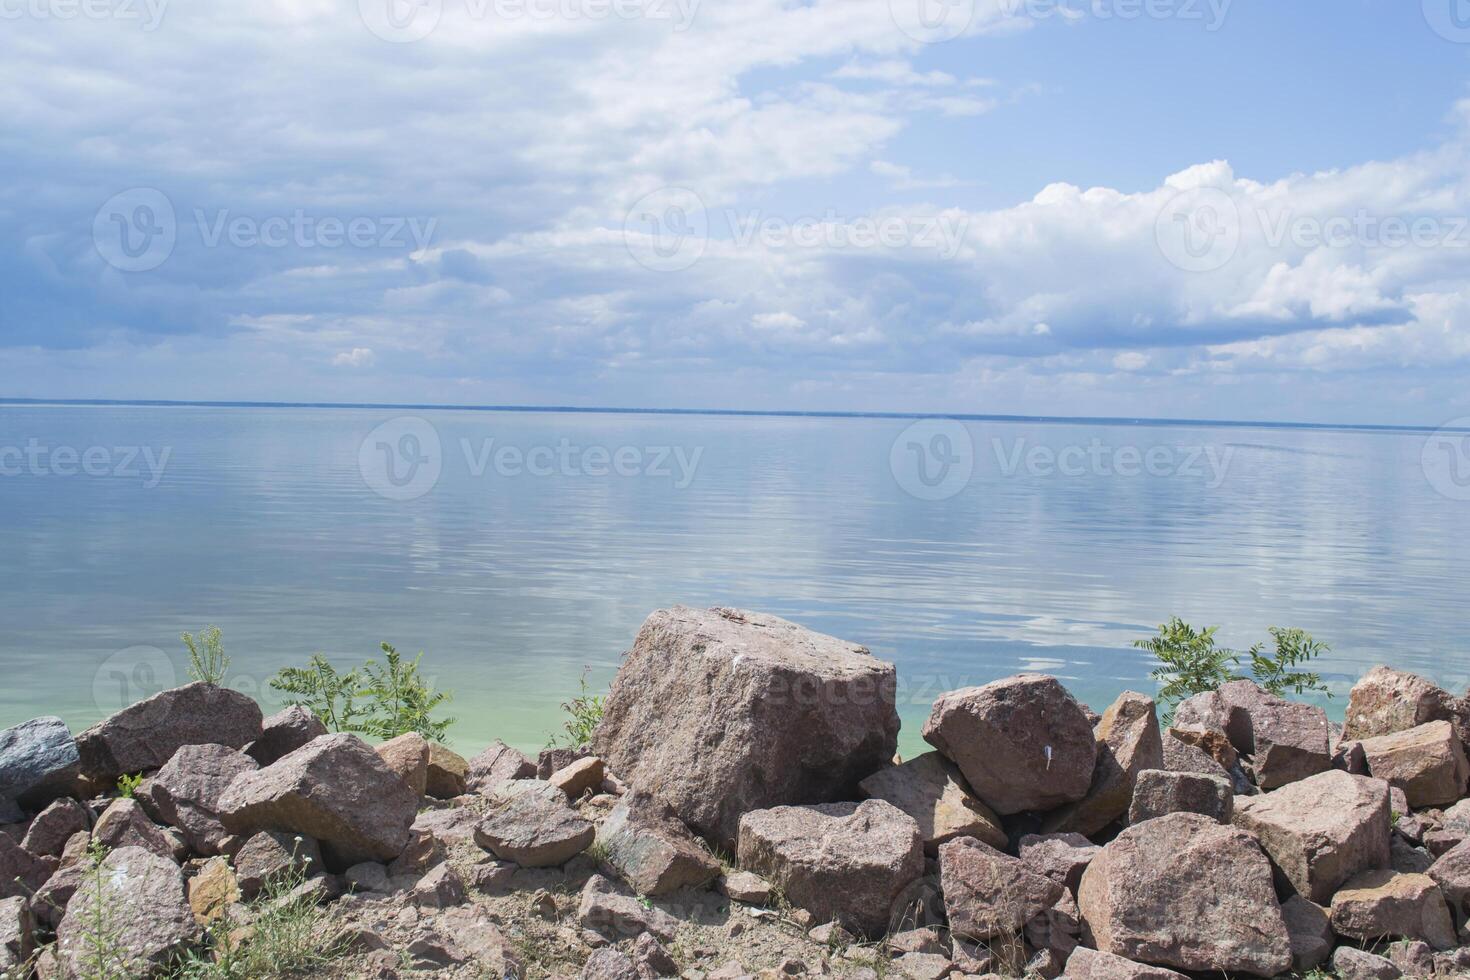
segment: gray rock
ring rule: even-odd
[[[757,809],[855,798],[859,780],[888,764],[896,749],[899,722],[895,706],[896,673],[893,665],[873,658],[865,648],[808,630],[776,617],[733,609],[699,610],[678,607],[653,613],[645,622],[613,685],[593,741],[597,753],[621,780],[665,799],[692,830],[723,848],[735,845],[741,814]]]
[[[869,798],[884,800],[911,816],[918,824],[927,854],[937,855],[939,845],[960,837],[971,837],[1000,848],[1007,846],[1007,836],[994,812],[971,793],[957,767],[937,752],[927,752],[901,764],[883,769],[861,781],[860,788]]]
[[[364,860],[391,861],[406,847],[420,800],[362,739],[350,734],[332,734],[318,738],[267,767],[237,776],[219,800],[219,814],[228,832],[248,836],[267,830],[288,831],[312,837],[318,842],[329,865],[344,868]]]
[[[1425,848],[1415,847],[1399,836],[1395,835],[1391,842],[1390,868],[1395,871],[1406,873],[1427,873],[1436,860]]]
[[[55,863],[34,855],[24,849],[7,835],[0,833],[0,900],[15,897],[28,897],[29,893],[40,887],[52,873]]]
[[[1308,973],[1316,969],[1328,960],[1335,945],[1335,935],[1331,927],[1328,911],[1298,895],[1292,895],[1282,905],[1282,912],[1289,934],[1293,959],[1293,970],[1300,973]]]
[[[1066,962],[1066,976],[1072,980],[1188,980],[1183,975],[1170,970],[1134,962],[1119,956],[1079,946],[1073,952]]]
[[[1401,971],[1390,961],[1384,958],[1353,947],[1345,946],[1338,948],[1332,958],[1332,967],[1339,980],[1398,980],[1402,975]]]
[[[184,745],[221,744],[238,750],[261,736],[262,714],[259,705],[250,697],[228,688],[198,682],[159,693],[116,713],[76,736],[82,774],[95,783],[109,785],[125,774],[134,774],[159,769]]]
[[[536,778],[536,764],[520,752],[497,740],[468,762],[467,789],[486,794],[493,793],[501,783],[511,780]]]
[[[1027,864],[974,839],[964,838],[941,845],[939,856],[942,888],[952,934],[968,941],[978,941],[1017,936],[1029,921],[1056,905],[1068,893],[1061,884],[1032,870]]]
[[[1382,869],[1364,872],[1350,880],[1333,897],[1331,903],[1331,921],[1333,930],[1340,936],[1363,941],[1375,941],[1387,937],[1423,940],[1438,950],[1446,950],[1457,945],[1454,924],[1444,897],[1435,881],[1427,875],[1402,874]]]
[[[328,733],[325,724],[304,706],[292,705],[263,720],[261,735],[244,750],[260,766],[270,765],[286,755],[303,747],[314,739]]]
[[[203,938],[187,901],[182,870],[170,860],[138,847],[125,846],[112,851],[101,861],[100,873],[85,880],[72,896],[58,930],[58,948],[66,968],[76,975],[90,975],[85,966],[89,946],[88,935],[97,933],[100,922],[110,951],[129,976],[150,975]]]
[[[1111,824],[1127,816],[1139,772],[1159,769],[1164,765],[1162,742],[1154,701],[1144,695],[1129,691],[1122,694],[1104,713],[1095,730],[1097,741],[1097,758],[1090,788],[1082,800],[1055,813],[1042,826],[1047,833],[1074,832],[1089,835],[1097,834]]]
[[[492,798],[491,808],[475,829],[474,836],[477,844],[502,859],[512,861],[524,867],[546,867],[562,865],[587,849],[595,840],[595,828],[570,807],[565,794],[555,787],[543,781],[522,780],[502,784],[498,794]]]
[[[316,841],[306,836],[276,831],[265,831],[254,834],[245,841],[232,858],[237,882],[243,898],[248,901],[254,898],[270,883],[284,881],[287,875],[310,876],[324,872],[324,863]]]
[[[0,732],[0,805],[8,802],[38,809],[59,797],[76,793],[80,766],[77,747],[69,729],[60,718],[48,716],[31,720]]]
[[[738,857],[741,867],[762,875],[779,887],[792,904],[811,913],[817,922],[835,921],[854,933],[878,937],[888,931],[896,903],[907,886],[924,874],[923,847],[915,820],[882,800],[869,800],[859,804],[846,803],[771,808],[747,813],[740,822]]]
[[[73,799],[63,798],[53,802],[31,822],[21,842],[21,846],[35,856],[60,856],[71,836],[90,829],[92,822],[92,814],[84,805]]]
[[[1176,813],[1131,827],[1104,848],[1083,876],[1078,899],[1087,937],[1097,949],[1140,962],[1186,971],[1247,973],[1267,978],[1288,970],[1292,961],[1290,939],[1274,889],[1270,863],[1252,835],[1196,814]]]
[[[679,926],[679,921],[667,913],[639,900],[600,875],[593,875],[586,883],[580,897],[577,915],[580,926],[596,933],[611,942],[634,938],[644,933],[649,933],[662,942],[673,942]]]
[[[234,779],[242,773],[255,771],[257,766],[253,759],[241,752],[220,744],[187,745],[179,749],[153,778],[151,797],[160,817],[168,824],[178,829],[189,847],[199,856],[217,855],[229,835],[219,817],[219,800]]]
[[[639,895],[662,896],[687,887],[705,887],[720,874],[721,866],[697,838],[680,822],[666,803],[648,794],[635,791],[619,801],[597,831],[597,839],[607,862]]]
[[[1207,816],[1223,824],[1231,823],[1234,806],[1234,795],[1230,782],[1219,776],[1161,770],[1145,770],[1139,774],[1129,812],[1129,824],[1136,824],[1175,812],[1190,812]]]
[[[1261,796],[1236,798],[1233,823],[1253,833],[1296,892],[1319,904],[1327,903],[1340,885],[1364,870],[1389,866],[1391,823],[1388,785],[1382,781],[1333,770],[1295,783]]]
[[[1064,833],[1043,835],[1027,835],[1020,838],[1018,850],[1020,860],[1032,870],[1061,884],[1069,891],[1075,894],[1085,870],[1101,849],[1081,834]]]
[[[1081,706],[1054,677],[1025,674],[980,686],[947,693],[938,697],[923,730],[923,738],[958,766],[976,795],[1001,815],[1049,810],[1083,799],[1091,786],[1098,752],[1094,732]]]

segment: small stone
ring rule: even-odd
[[[461,756],[440,743],[431,741],[429,745],[429,755],[426,777],[426,792],[428,796],[438,799],[452,799],[466,793],[469,763]]]
[[[1183,975],[1167,969],[1149,966],[1111,954],[1079,946],[1073,951],[1066,964],[1066,975],[1072,980],[1188,980]]]
[[[378,862],[362,862],[348,868],[343,875],[346,883],[351,891],[385,893],[390,892],[390,877],[386,866]]]
[[[1338,947],[1332,958],[1332,967],[1339,980],[1398,980],[1403,974],[1390,960],[1349,946]]]
[[[554,897],[548,892],[544,890],[539,890],[530,899],[529,906],[531,914],[546,921],[555,921],[560,917]]]
[[[606,862],[641,895],[658,896],[689,888],[705,887],[720,874],[720,866],[707,849],[678,819],[668,804],[642,792],[633,792],[621,798],[597,830],[597,838]]]
[[[1335,938],[1327,910],[1298,895],[1292,895],[1282,905],[1282,912],[1289,934],[1293,958],[1293,969],[1300,973],[1308,973],[1316,969],[1328,960],[1335,945]]]
[[[730,899],[755,905],[764,905],[769,901],[772,889],[769,882],[757,875],[742,871],[733,871],[719,877],[716,881],[716,890]]]
[[[678,920],[658,909],[645,905],[636,898],[621,891],[611,882],[599,875],[594,875],[585,885],[581,894],[577,915],[579,924],[614,942],[627,938],[634,938],[645,932],[651,933],[662,942],[672,942],[679,926]]]
[[[284,881],[289,876],[296,875],[305,876],[319,873],[324,870],[322,858],[318,845],[312,838],[278,831],[264,831],[249,837],[234,854],[233,861],[238,886],[244,899],[248,901],[254,899],[267,885]]]
[[[602,760],[594,756],[587,756],[571,763],[553,773],[548,779],[550,783],[560,789],[574,802],[584,795],[600,787],[605,775],[605,768]]]
[[[835,948],[848,946],[857,941],[855,937],[837,922],[827,922],[808,931],[808,937],[815,943]]]
[[[448,863],[441,863],[424,874],[412,888],[410,892],[410,901],[414,904],[423,907],[441,909],[464,904],[467,899],[464,884],[458,875]]]
[[[227,860],[222,857],[212,857],[201,867],[199,871],[188,883],[188,901],[195,920],[201,926],[207,926],[222,916],[229,907],[242,899],[234,874]]]
[[[536,764],[522,753],[497,740],[468,763],[467,786],[473,791],[489,795],[495,791],[501,783],[512,780],[536,778]]]
[[[676,977],[679,973],[679,967],[671,954],[655,937],[648,933],[644,933],[635,939],[632,956],[638,975],[645,980],[655,980],[659,978]]]
[[[0,976],[11,977],[13,971],[18,977],[21,972],[19,968],[30,959],[34,947],[32,918],[25,899],[17,896],[0,900]]]
[[[492,799],[492,808],[475,828],[475,840],[479,845],[502,859],[512,861],[524,867],[561,866],[588,848],[596,838],[595,828],[568,805],[565,794],[547,782],[524,780],[501,784],[499,794]]]
[[[905,930],[894,933],[887,937],[886,944],[889,949],[899,953],[915,952],[922,953],[948,953],[948,946],[938,929],[925,927]]]
[[[426,793],[430,749],[428,740],[416,732],[406,732],[376,747],[375,751],[387,766],[421,799]]]
[[[947,956],[928,953],[907,953],[894,960],[892,965],[901,974],[914,980],[941,980],[949,974],[954,966]]]
[[[1396,942],[1389,947],[1387,958],[1405,975],[1415,977],[1431,977],[1436,973],[1435,952],[1427,943],[1415,940]]]

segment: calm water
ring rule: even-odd
[[[185,678],[179,632],[217,623],[234,660],[232,684],[274,703],[264,679],[318,651],[347,666],[372,654],[383,639],[425,656],[426,671],[454,693],[455,745],[470,752],[497,736],[529,750],[544,744],[585,667],[592,686],[604,688],[647,612],[672,603],[756,607],[866,645],[899,665],[905,750],[909,752],[935,693],[1030,668],[1056,673],[1097,709],[1126,687],[1152,692],[1147,659],[1129,645],[1170,614],[1220,626],[1224,641],[1244,648],[1274,624],[1302,626],[1334,646],[1326,671],[1340,697],[1367,666],[1387,660],[1461,689],[1470,679],[1468,505],[1437,493],[1421,468],[1424,434],[1275,429],[972,422],[906,432],[910,422],[889,420],[445,412],[410,413],[370,410],[0,406],[0,726],[55,712],[79,728],[124,703]]]

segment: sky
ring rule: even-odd
[[[1126,416],[1441,425],[1470,412],[1470,0],[252,0],[0,0],[0,397],[399,402]]]

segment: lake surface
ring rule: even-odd
[[[1470,682],[1468,504],[1423,467],[1427,433],[1170,425],[343,409],[2,405],[0,425],[0,727],[51,712],[79,728],[126,703],[186,679],[181,631],[218,624],[233,660],[231,684],[276,704],[264,683],[279,668],[321,652],[346,667],[376,653],[380,640],[424,656],[425,671],[454,695],[452,744],[472,753],[496,736],[530,751],[546,743],[585,669],[590,686],[604,689],[646,614],[673,603],[762,609],[865,645],[899,666],[903,751],[917,751],[920,726],[936,693],[1029,669],[1054,673],[1098,710],[1125,688],[1153,693],[1148,656],[1130,646],[1170,615],[1220,627],[1222,641],[1244,649],[1275,625],[1304,627],[1334,647],[1323,666],[1341,707],[1353,679],[1379,661],[1418,671],[1458,690]]]

